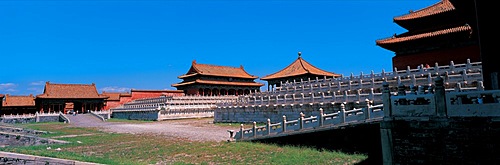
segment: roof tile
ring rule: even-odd
[[[5,94],[5,100],[2,104],[2,106],[6,107],[11,106],[35,106],[35,100],[34,96],[30,94],[31,95],[25,96],[12,96],[7,94],[6,96]]]
[[[472,33],[472,28],[468,25],[465,25],[457,27],[430,32],[418,34],[409,36],[401,37],[394,36],[390,38],[378,40],[376,42],[377,45],[390,44],[397,43],[414,40],[425,38],[433,37],[437,36],[442,35],[453,33],[463,32],[467,32]]]
[[[243,68],[243,66],[238,67],[240,68],[235,67],[223,66],[204,64],[199,64],[194,60],[190,69],[186,74],[179,76],[179,78],[183,78],[192,76],[197,75],[219,76],[224,77],[246,78],[253,78],[254,80],[258,76],[254,76],[247,73]]]
[[[123,94],[127,94],[127,93],[111,92],[104,92],[100,95],[102,95],[110,97],[106,100],[111,101],[118,101],[120,100],[120,96]]]
[[[37,95],[37,98],[61,98],[82,99],[86,99],[90,98],[95,99],[104,99],[109,97],[107,96],[99,95],[97,91],[96,87],[94,83],[90,85],[84,84],[52,84],[48,82],[46,82],[45,88],[43,94]]]
[[[255,86],[259,87],[264,85],[265,84],[254,82],[242,82],[226,81],[208,80],[204,80],[198,79],[194,81],[185,82],[171,85],[175,87],[198,83],[198,84],[202,84],[219,85],[223,85],[240,86]]]
[[[420,18],[437,14],[453,10],[455,10],[455,8],[452,3],[448,0],[442,0],[432,5],[422,9],[415,11],[410,11],[410,13],[400,16],[394,18],[394,21],[410,20],[413,19]]]
[[[325,71],[318,68],[309,63],[302,58],[300,52],[299,53],[299,57],[292,63],[283,69],[277,72],[263,77],[261,80],[268,80],[281,78],[290,77],[306,74],[311,74],[325,76],[332,77],[336,77],[340,76],[340,74],[336,74],[331,72]]]

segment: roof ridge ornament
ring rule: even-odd
[[[301,58],[301,52],[299,50],[298,55],[298,57]]]

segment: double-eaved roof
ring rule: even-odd
[[[396,22],[401,21],[415,19],[430,16],[446,12],[453,10],[455,10],[455,8],[452,3],[448,0],[442,0],[434,4],[416,11],[411,11],[407,14],[395,17],[392,19]]]
[[[192,65],[188,72],[183,75],[177,77],[183,79],[196,76],[208,76],[229,78],[254,79],[258,78],[258,76],[251,75],[244,70],[243,66],[237,67],[224,66],[205,64],[200,64],[193,60]],[[265,84],[254,82],[231,81],[217,80],[208,80],[197,78],[197,79],[186,81],[180,83],[172,84],[173,87],[178,87],[193,84],[225,85],[234,86],[252,86],[259,87]]]
[[[389,38],[377,40],[376,43],[378,45],[385,48],[385,45],[403,42],[416,40],[435,37],[438,36],[449,35],[451,34],[464,33],[464,35],[469,35],[472,33],[472,29],[470,25],[466,24],[466,25],[459,26],[451,28],[435,31],[405,36],[396,36]]]
[[[389,50],[397,52],[401,50],[406,50],[407,46],[401,46],[401,43],[413,43],[419,41],[429,43],[436,43],[445,42],[451,38],[468,40],[472,34],[474,29],[468,24],[469,18],[457,11],[458,10],[450,0],[441,0],[434,4],[416,11],[411,11],[407,14],[399,16],[393,18],[393,21],[409,31],[398,35],[394,34],[393,36],[387,38],[376,40],[376,45]],[[438,41],[434,40],[430,41],[429,39],[440,39],[445,41]]]
[[[177,77],[183,79],[184,78],[193,76],[197,75],[214,76],[226,77],[243,78],[254,79],[259,77],[251,75],[250,74],[246,72],[243,68],[243,66],[237,67],[222,66],[216,65],[204,64],[200,64],[196,63],[196,60],[193,60],[192,65],[188,72],[188,73]]]
[[[326,76],[329,77],[338,77],[342,75],[338,74],[337,74],[320,69],[314,66],[308,62],[304,60],[301,56],[301,54],[299,51],[299,55],[297,59],[289,65],[283,69],[279,71],[269,75],[267,75],[261,78],[261,80],[269,80],[285,78],[304,75],[310,74],[312,75],[316,75],[320,77]]]
[[[36,98],[58,99],[104,99],[110,97],[108,96],[100,95],[98,92],[94,83],[90,84],[55,84],[48,82],[46,82],[44,90],[44,93],[36,96]]]

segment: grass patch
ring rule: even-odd
[[[103,132],[92,128],[85,128],[69,127],[68,125],[55,123],[35,123],[22,125],[27,128],[54,132],[48,135],[86,135],[84,136],[64,137],[58,139],[73,142],[69,144],[61,144],[37,146],[17,147],[10,147],[0,148],[0,150],[5,151],[28,154],[106,164],[131,164],[136,165],[157,164],[344,164],[355,164],[368,158],[366,155],[356,154],[351,155],[338,152],[322,151],[311,148],[266,144],[246,142],[197,142],[179,138],[168,137],[152,134],[123,134]],[[53,150],[61,147],[60,151]],[[51,149],[47,149],[50,145]]]

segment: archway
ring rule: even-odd
[[[229,89],[228,91],[228,95],[236,95],[236,90],[234,89]]]
[[[212,96],[219,96],[220,95],[219,90],[220,89],[214,88],[212,90]]]
[[[210,96],[211,90],[209,88],[205,88],[204,91],[204,96]]]
[[[220,91],[220,95],[227,95],[227,90],[225,89],[221,89]]]

